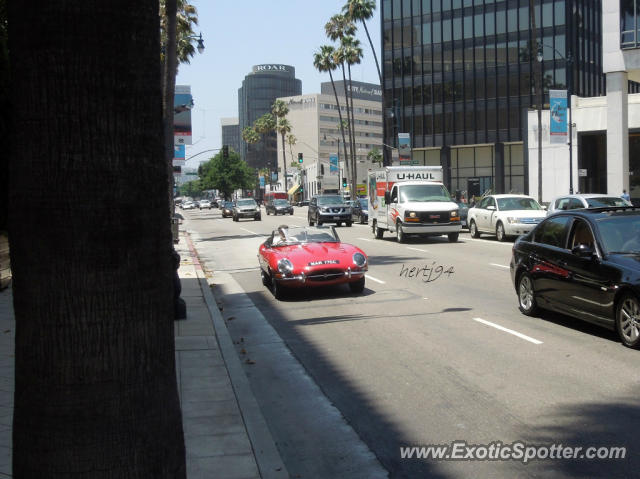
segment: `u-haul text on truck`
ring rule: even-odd
[[[425,235],[447,235],[450,242],[457,242],[461,226],[458,205],[454,203],[443,182],[442,166],[390,166],[368,171],[369,204],[369,223],[376,238],[381,239],[385,231],[395,232],[398,242],[404,242],[408,234]]]

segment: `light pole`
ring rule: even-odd
[[[566,57],[556,49],[549,45],[543,43],[539,43],[537,57],[538,61],[542,66],[543,54],[543,47],[550,48],[562,58],[565,62],[567,73],[567,107],[569,111],[568,124],[569,165],[569,193],[573,194],[574,190],[573,185],[572,136],[572,130],[573,126],[572,119],[572,107],[571,100],[572,96],[573,70],[573,57],[571,51],[568,52]]]
[[[205,48],[203,40],[202,33],[201,32],[198,36],[192,35],[194,36],[189,36],[186,38],[192,39],[196,39],[198,40],[197,45],[197,49],[200,54],[204,53]]]

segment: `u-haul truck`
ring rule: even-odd
[[[461,226],[458,205],[454,203],[443,182],[442,166],[390,166],[368,171],[369,204],[369,216],[368,223],[377,239],[382,239],[385,230],[395,233],[398,242],[404,242],[408,234],[427,235],[447,235],[450,242],[457,242]]]

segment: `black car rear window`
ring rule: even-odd
[[[564,238],[566,227],[570,219],[570,216],[555,216],[549,218],[542,223],[540,225],[535,231],[534,242],[564,248],[565,246]]]

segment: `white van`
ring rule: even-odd
[[[390,166],[369,171],[368,180],[369,202],[370,202],[368,223],[377,239],[382,238],[385,230],[395,232],[398,242],[404,242],[408,234],[428,236],[433,235],[447,235],[450,242],[457,242],[461,226],[458,207],[442,182],[443,176],[442,166]]]

